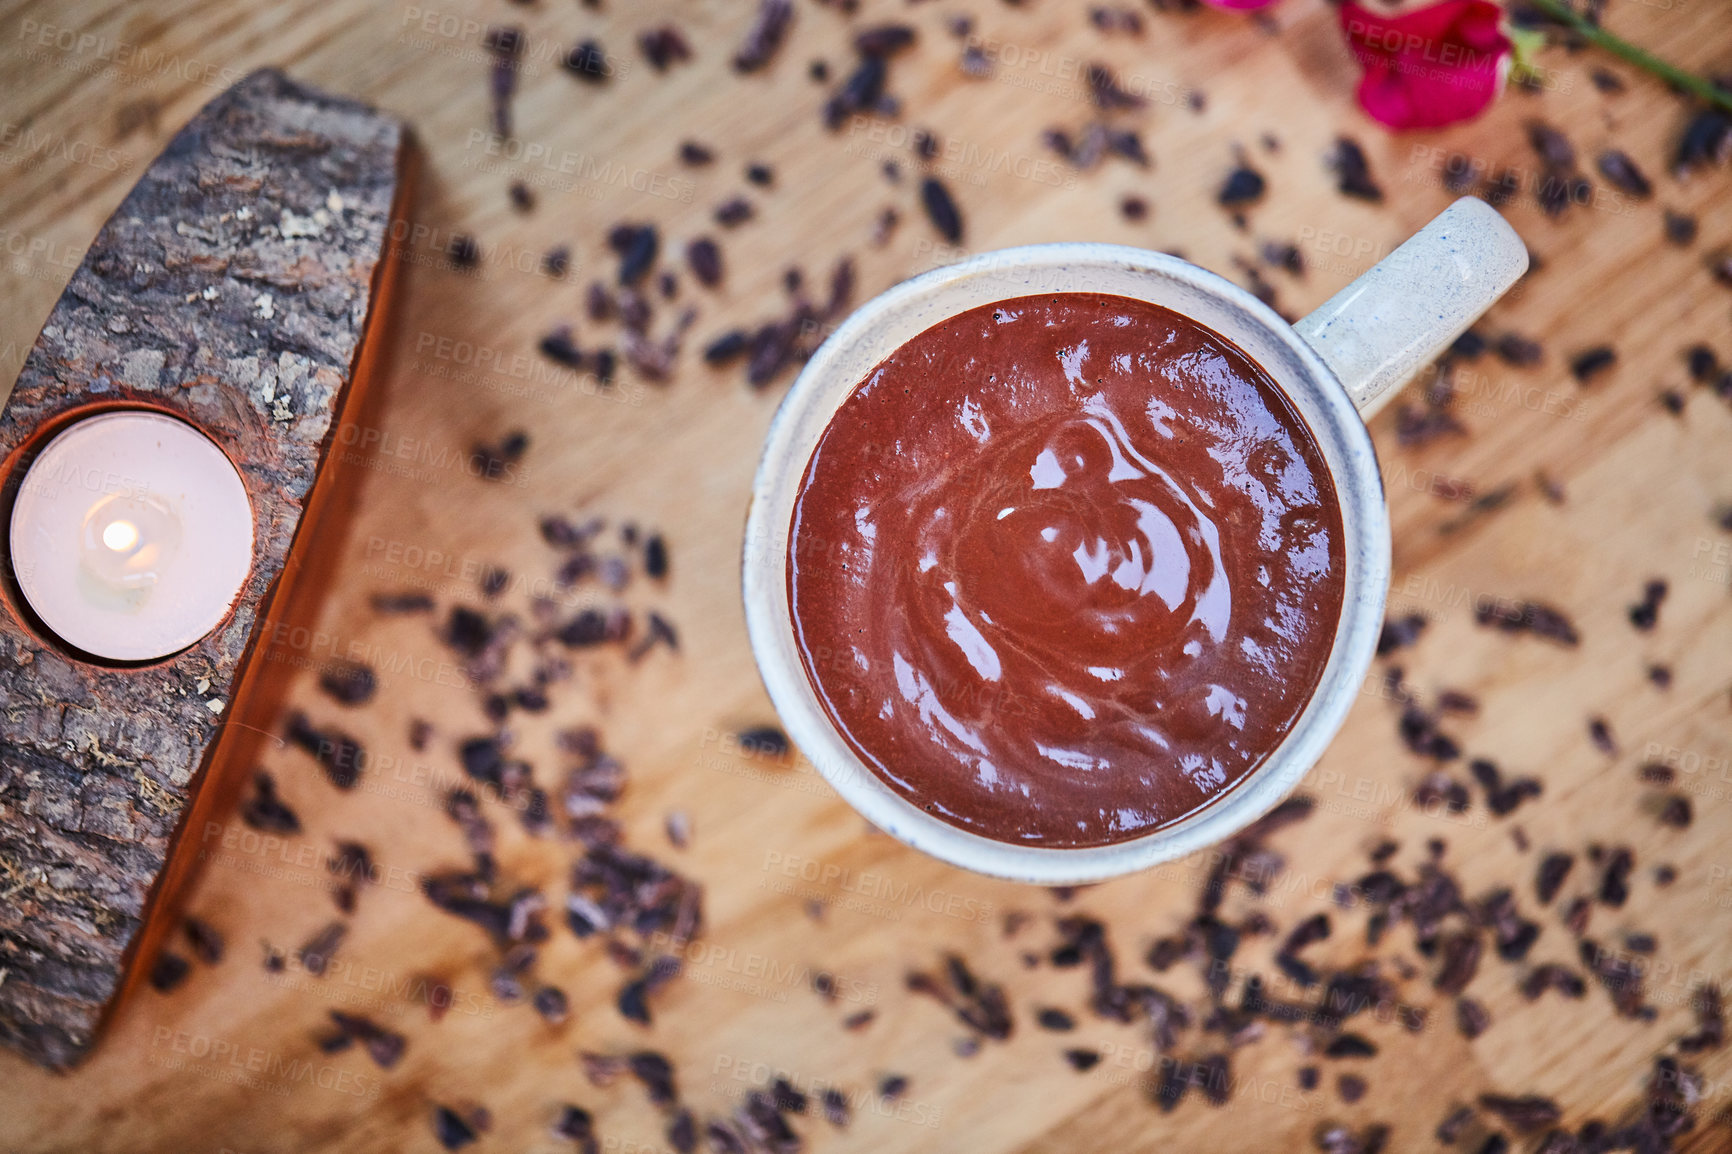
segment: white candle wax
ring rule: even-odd
[[[96,657],[119,661],[147,661],[180,652],[210,632],[227,614],[250,571],[253,549],[253,515],[243,482],[231,462],[206,435],[184,422],[156,412],[126,411],[100,414],[81,420],[54,437],[30,466],[17,494],[10,526],[12,564],[20,590],[41,622],[61,640]]]

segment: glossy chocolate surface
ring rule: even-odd
[[[865,764],[896,792],[947,822],[1000,841],[1059,848],[1118,843],[1180,820],[1235,786],[1277,747],[1310,698],[1331,652],[1343,595],[1343,532],[1334,487],[1308,427],[1262,370],[1222,336],[1163,307],[1118,296],[1068,292],[1001,301],[950,318],[910,340],[875,369],[841,405],[808,465],[794,514],[787,577],[797,639],[806,671],[831,720]]]

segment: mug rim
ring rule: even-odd
[[[742,556],[742,591],[753,658],[769,696],[792,741],[838,794],[868,821],[913,848],[972,872],[1036,885],[1084,884],[1136,872],[1225,841],[1274,808],[1315,764],[1342,724],[1370,666],[1389,589],[1390,537],[1387,503],[1370,434],[1345,388],[1318,353],[1273,308],[1228,279],[1169,254],[1122,245],[1088,242],[1057,242],[991,250],[900,282],[854,309],[807,362],[773,415],[754,480]],[[787,551],[792,539],[791,502],[771,509],[773,492],[787,488],[790,468],[802,478],[811,453],[790,453],[787,444],[816,399],[838,397],[822,427],[864,378],[837,381],[833,363],[853,343],[911,305],[965,285],[972,278],[1005,272],[1049,272],[1086,282],[1091,271],[1162,277],[1209,298],[1280,345],[1308,379],[1307,407],[1263,357],[1247,353],[1293,404],[1317,440],[1343,512],[1345,577],[1340,618],[1325,668],[1304,708],[1273,751],[1232,787],[1168,826],[1102,847],[1054,848],[999,841],[951,824],[895,793],[855,754],[817,700],[802,660],[782,660],[795,628],[786,592]],[[1006,291],[997,300],[1049,292],[1110,292],[1084,283],[1074,287]],[[974,305],[964,305],[931,319],[902,342]],[[1190,318],[1240,347],[1243,339],[1211,322]],[[1328,428],[1319,429],[1311,408],[1320,407]]]

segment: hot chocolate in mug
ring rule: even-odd
[[[1312,314],[1292,326],[1246,290],[1174,256],[1091,242],[1034,245],[983,254],[903,282],[854,311],[808,362],[775,415],[753,488],[741,578],[756,665],[791,739],[840,794],[873,824],[927,854],[984,874],[1046,885],[1099,881],[1173,859],[1229,838],[1275,806],[1319,759],[1363,685],[1381,626],[1390,575],[1390,532],[1383,486],[1364,419],[1492,305],[1528,268],[1527,247],[1493,208],[1463,198]],[[1042,602],[1071,587],[1109,594],[1109,606]],[[1019,388],[1040,420],[1017,426]],[[1111,508],[1076,507],[1084,487]],[[1309,641],[1296,605],[1313,606]],[[1014,765],[1019,748],[1042,754]]]

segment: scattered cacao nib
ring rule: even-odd
[[[690,167],[704,167],[714,162],[715,154],[713,150],[699,142],[688,139],[682,142],[679,147],[678,154],[679,160],[684,164]]]
[[[446,247],[445,253],[450,266],[461,271],[472,270],[478,266],[480,261],[480,248],[474,237],[467,234],[457,234],[452,236]]]
[[[843,1024],[844,1028],[852,1032],[856,1032],[867,1028],[876,1018],[876,1011],[868,1009],[855,1012],[844,1019]]]
[[[512,136],[511,100],[516,90],[519,62],[526,39],[524,29],[514,26],[496,26],[488,28],[482,45],[492,58],[490,73],[490,92],[493,132],[500,137]]]
[[[665,1056],[656,1051],[642,1050],[628,1056],[627,1069],[643,1085],[653,1104],[660,1106],[671,1106],[677,1102],[678,1096],[673,1066]]]
[[[542,254],[542,274],[556,281],[565,275],[565,270],[572,268],[572,250],[563,244],[554,244],[554,246]]]
[[[1633,852],[1626,847],[1617,847],[1607,859],[1598,894],[1600,902],[1613,908],[1622,908],[1629,896],[1628,879],[1634,864]]]
[[[1085,78],[1092,102],[1103,111],[1109,111],[1140,108],[1146,103],[1142,97],[1124,90],[1108,65],[1098,62],[1091,62],[1086,67]]]
[[[288,742],[313,756],[325,773],[328,780],[339,789],[348,790],[354,787],[365,760],[364,750],[356,739],[338,730],[319,730],[311,725],[305,714],[298,711],[290,715],[285,736]]]
[[[402,615],[429,611],[435,606],[431,597],[422,593],[381,593],[372,595],[370,603],[375,612],[385,615]]]
[[[1670,785],[1674,782],[1676,774],[1673,768],[1662,763],[1649,763],[1642,766],[1638,771],[1638,779],[1646,784],[1665,786]]]
[[[1144,29],[1142,16],[1132,8],[1119,7],[1095,6],[1089,10],[1089,19],[1095,28],[1105,34],[1123,34],[1133,36],[1142,36]]]
[[[1588,384],[1594,378],[1602,374],[1616,363],[1617,353],[1609,346],[1596,346],[1575,355],[1570,361],[1570,371],[1579,384]]]
[[[736,196],[724,202],[716,208],[713,215],[716,222],[723,227],[732,228],[751,220],[755,215],[755,207],[743,197]]]
[[[749,351],[752,341],[750,334],[739,328],[723,334],[714,340],[704,349],[703,356],[706,363],[714,367],[721,367],[738,360]]]
[[[205,965],[216,965],[222,961],[225,950],[225,941],[223,935],[206,921],[195,917],[187,917],[183,922],[182,929],[190,949],[196,959]]]
[[[1502,208],[1512,200],[1521,187],[1521,178],[1513,171],[1505,168],[1486,181],[1485,185],[1477,191],[1478,195],[1493,207]]]
[[[302,828],[297,814],[277,796],[274,780],[268,772],[259,769],[253,776],[253,794],[240,806],[240,815],[246,825],[261,832],[290,835],[298,834]]]
[[[1550,990],[1556,990],[1567,998],[1579,999],[1585,996],[1586,986],[1581,976],[1567,967],[1552,962],[1534,968],[1523,981],[1520,988],[1523,997],[1529,1001],[1534,1001]]]
[[[1687,247],[1696,240],[1699,230],[1697,218],[1691,215],[1667,209],[1664,214],[1664,234],[1668,242],[1679,247]]]
[[[1589,719],[1588,731],[1591,741],[1596,748],[1607,755],[1615,755],[1617,751],[1617,746],[1609,725],[1605,718],[1596,716]]]
[[[999,1040],[1010,1038],[1014,1024],[1008,1001],[1000,984],[980,982],[959,955],[949,954],[939,974],[910,971],[904,982],[909,991],[929,995],[950,1009],[961,1023],[983,1037]]]
[[[1337,1091],[1343,1102],[1349,1104],[1355,1103],[1364,1097],[1369,1087],[1365,1079],[1357,1075],[1351,1074],[1340,1074],[1337,1079]]]
[[[1330,1058],[1354,1058],[1375,1056],[1378,1051],[1376,1045],[1361,1035],[1353,1033],[1343,1033],[1331,1041],[1322,1051],[1323,1056]]]
[[[1338,136],[1327,160],[1328,167],[1337,174],[1337,191],[1348,197],[1378,203],[1383,200],[1383,191],[1372,177],[1366,155],[1357,141],[1345,136]]]
[[[1577,646],[1581,638],[1567,616],[1555,608],[1535,602],[1507,602],[1498,600],[1483,603],[1475,608],[1475,619],[1478,624],[1495,628],[1508,633],[1527,633],[1571,647]]]
[[[375,866],[368,850],[360,843],[349,840],[343,840],[336,843],[337,853],[327,860],[327,869],[338,881],[335,896],[338,907],[343,913],[352,913],[355,907],[356,896],[360,888],[372,880],[375,875]]]
[[[793,16],[793,0],[760,0],[757,12],[733,60],[734,69],[743,74],[759,71],[768,65],[778,52],[784,41]]]
[[[1640,631],[1650,631],[1657,625],[1659,610],[1668,592],[1668,583],[1658,578],[1647,582],[1644,586],[1642,601],[1630,607],[1628,615],[1632,625]]]
[[[1398,618],[1386,619],[1377,644],[1376,653],[1381,657],[1411,646],[1416,643],[1427,623],[1425,616],[1419,613],[1410,613]]]
[[[585,364],[584,354],[575,342],[572,328],[568,325],[561,325],[542,338],[538,344],[538,350],[546,357],[555,363],[574,370],[580,370]]]
[[[1410,702],[1404,708],[1398,720],[1398,733],[1409,750],[1418,756],[1432,758],[1441,761],[1452,761],[1460,755],[1459,744],[1452,738],[1440,731],[1437,726],[1438,718]]]
[[[586,39],[575,46],[565,55],[561,62],[563,68],[578,79],[590,84],[601,84],[612,76],[613,70],[600,43],[592,39]]]
[[[663,25],[639,32],[638,47],[651,67],[658,72],[665,72],[674,65],[690,60],[693,54],[691,47],[683,33],[674,25]]]
[[[720,249],[713,239],[707,236],[695,239],[686,248],[687,262],[695,278],[705,287],[713,288],[720,284],[723,278],[723,267]]]
[[[1465,434],[1465,427],[1447,410],[1439,407],[1402,404],[1397,411],[1397,434],[1399,443],[1406,447],[1417,447],[1431,443],[1446,436]]]
[[[825,1117],[829,1124],[838,1129],[846,1128],[850,1119],[850,1105],[845,1095],[836,1087],[825,1087],[820,1096],[821,1105]]]
[[[1675,179],[1684,179],[1696,168],[1724,165],[1732,156],[1732,114],[1710,107],[1699,112],[1689,121],[1680,137],[1674,153],[1673,172]]]
[[[1462,1105],[1453,1110],[1438,1126],[1434,1132],[1437,1140],[1441,1145],[1452,1146],[1459,1139],[1462,1133],[1475,1117],[1476,1113],[1472,1106]]]
[[[1061,1009],[1048,1007],[1038,1011],[1036,1018],[1037,1024],[1044,1029],[1056,1032],[1067,1032],[1075,1029],[1075,1020],[1070,1014]]]
[[[1527,1134],[1554,1125],[1561,1119],[1562,1111],[1552,1100],[1535,1095],[1527,1095],[1518,1097],[1494,1094],[1481,1094],[1478,1100],[1480,1108],[1496,1116],[1517,1133]]]
[[[1478,1150],[1478,1154],[1508,1154],[1510,1148],[1508,1140],[1502,1133],[1494,1132],[1488,1135]]]
[[[1693,815],[1692,806],[1689,798],[1683,795],[1675,795],[1667,800],[1659,815],[1661,824],[1675,828],[1688,828],[1692,821]]]
[[[335,1052],[357,1042],[361,1044],[375,1064],[386,1070],[396,1066],[406,1050],[407,1040],[402,1034],[382,1027],[365,1017],[332,1010],[329,1014],[337,1033],[321,1042],[321,1048],[326,1052]]]
[[[1086,1072],[1096,1066],[1101,1061],[1101,1054],[1095,1050],[1080,1048],[1072,1048],[1063,1051],[1063,1056],[1072,1069],[1080,1073]]]
[[[435,1108],[433,1119],[434,1134],[445,1150],[456,1150],[470,1145],[478,1140],[478,1133],[463,1117],[449,1107],[440,1105]]]
[[[353,661],[340,661],[326,667],[320,676],[319,685],[326,694],[341,704],[349,706],[357,706],[365,704],[373,698],[377,685],[376,675],[368,665]]]
[[[1639,199],[1646,199],[1654,193],[1652,184],[1630,157],[1620,150],[1610,149],[1601,153],[1597,159],[1597,166],[1601,174],[1617,188]]]
[[[151,967],[149,975],[149,982],[153,989],[163,993],[168,993],[179,987],[190,974],[191,964],[183,957],[171,951],[164,950],[158,954]]]
[[[330,960],[347,934],[347,926],[341,922],[335,921],[328,924],[304,944],[297,953],[297,957],[305,970],[314,976],[322,976],[328,967]]]
[[[1591,939],[1584,938],[1578,945],[1578,954],[1582,963],[1610,994],[1617,1011],[1621,1017],[1640,1019],[1648,1016],[1642,989],[1642,966],[1629,957],[1604,948]]]
[[[1144,221],[1149,213],[1149,204],[1144,198],[1134,195],[1126,195],[1121,200],[1119,206],[1121,214],[1126,220],[1134,223]]]
[[[651,610],[645,616],[645,636],[628,651],[628,658],[634,662],[640,659],[658,644],[665,645],[670,651],[677,652],[679,648],[678,634],[673,625],[658,612]]]
[[[1491,1021],[1489,1012],[1479,1001],[1461,996],[1456,1003],[1456,1019],[1459,1032],[1469,1040],[1476,1038],[1488,1028]]]
[[[1701,984],[1692,989],[1691,1006],[1696,1019],[1697,1031],[1679,1039],[1677,1045],[1681,1053],[1692,1054],[1721,1048],[1725,1042],[1725,1025],[1722,1001],[1718,986],[1711,984]]]
[[[1439,948],[1442,963],[1433,985],[1439,992],[1450,995],[1460,995],[1478,971],[1483,945],[1479,934],[1472,930],[1464,930],[1442,937]]]
[[[578,1143],[581,1154],[598,1154],[600,1146],[595,1133],[593,1117],[587,1109],[571,1104],[562,1104],[559,1114],[552,1127],[554,1137]]]
[[[502,480],[509,475],[509,466],[520,460],[528,447],[528,435],[521,431],[513,431],[505,435],[496,445],[478,444],[473,447],[474,456],[479,459],[476,463],[482,477],[489,480]]]
[[[653,266],[659,253],[659,234],[654,224],[618,224],[609,231],[607,240],[610,248],[621,260],[617,283],[623,287],[634,286],[643,280]]]
[[[1267,186],[1264,178],[1259,172],[1241,164],[1229,174],[1217,192],[1216,201],[1223,208],[1235,209],[1255,203],[1263,196]]]
[[[957,244],[962,240],[964,232],[963,220],[954,200],[945,185],[935,177],[929,175],[923,179],[921,187],[921,201],[929,219],[942,237],[950,244]]]
[[[1543,349],[1537,342],[1512,332],[1501,335],[1492,345],[1493,352],[1502,360],[1513,367],[1531,367],[1540,363],[1543,358]]]
[[[1586,933],[1593,906],[1591,899],[1586,896],[1577,896],[1561,909],[1562,920],[1571,933],[1580,936]]]
[[[514,209],[522,213],[530,212],[535,208],[536,198],[534,192],[527,184],[520,180],[513,180],[508,187],[508,196]]]
[[[1307,1065],[1298,1070],[1298,1084],[1301,1089],[1308,1092],[1316,1089],[1320,1083],[1321,1073],[1318,1067]]]
[[[1573,854],[1554,852],[1547,855],[1541,860],[1536,881],[1536,894],[1541,905],[1550,904],[1557,894],[1571,871],[1575,860]]]
[[[776,725],[759,725],[745,728],[737,734],[737,740],[743,752],[774,758],[785,757],[791,750],[791,744],[785,733]]]

